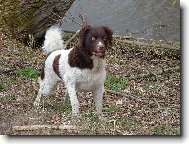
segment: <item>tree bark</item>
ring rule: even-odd
[[[0,2],[1,9],[0,23],[2,26],[3,30],[7,35],[20,41],[23,43],[31,46],[34,47],[34,43],[38,44],[40,45],[42,40],[43,40],[45,32],[50,26],[58,22],[64,16],[66,12],[71,6],[74,1],[75,0],[30,0],[32,1],[24,0],[11,0],[7,1],[4,1]]]

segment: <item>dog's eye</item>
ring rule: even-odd
[[[95,41],[97,39],[94,37],[92,37],[91,40]]]

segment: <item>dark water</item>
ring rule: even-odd
[[[91,24],[106,24],[112,28],[115,34],[122,35],[128,35],[133,37],[151,39],[164,39],[168,41],[180,41],[180,4],[178,1],[174,6],[171,0],[75,0],[75,1],[70,9],[70,11],[75,18],[80,22],[79,13],[81,11],[86,14],[88,23]],[[64,22],[63,26],[65,30],[76,31],[81,27],[76,24],[68,22]],[[66,13],[69,15],[69,12]]]

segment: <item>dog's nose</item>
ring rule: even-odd
[[[99,47],[98,45],[98,50],[100,51],[104,51],[105,47],[104,45],[100,45]]]
[[[101,42],[99,42],[97,46],[98,51],[104,51],[105,49],[105,45]]]

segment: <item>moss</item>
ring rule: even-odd
[[[17,34],[23,33],[31,27],[35,20],[34,13],[37,9],[43,5],[44,5],[45,1],[44,0],[40,0],[34,5],[31,4],[26,7],[23,3],[23,5],[21,5],[19,0],[7,0],[9,1],[5,1],[0,4],[1,11],[0,22],[4,31],[10,36],[14,38],[17,38]]]

